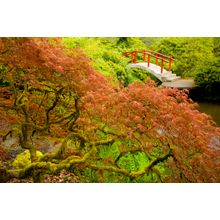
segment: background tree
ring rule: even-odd
[[[214,43],[213,38],[194,38],[191,37],[187,38],[163,38],[155,42],[152,46],[153,49],[164,54],[168,54],[172,56],[178,60],[174,63],[173,70],[176,73],[184,77],[192,77],[194,78],[200,69],[207,66],[207,63],[215,59],[215,55],[213,53]]]
[[[68,48],[75,48],[79,47],[83,49],[88,57],[90,58],[90,62],[93,67],[96,70],[106,77],[114,84],[120,84],[127,85],[135,79],[141,80],[142,76],[139,79],[131,70],[128,74],[126,67],[130,61],[129,58],[122,56],[122,52],[136,50],[145,48],[145,44],[143,42],[140,38],[131,38],[124,37],[120,38],[66,38],[62,39],[63,44]]]

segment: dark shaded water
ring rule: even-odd
[[[220,127],[220,103],[214,102],[206,102],[202,101],[204,102],[198,102],[199,105],[198,110],[211,116],[218,126]]]

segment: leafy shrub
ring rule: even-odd
[[[139,152],[135,153],[129,153],[124,156],[119,160],[118,164],[119,166],[124,168],[130,172],[135,171],[137,171],[143,169],[149,162],[149,161],[145,154],[141,153],[142,152]]]
[[[126,85],[134,80],[132,79],[128,79],[127,74],[126,67],[130,61],[129,58],[122,56],[122,52],[136,50],[145,48],[145,44],[138,38],[80,38],[63,38],[63,44],[68,48],[80,47],[86,54],[89,57],[94,68],[106,77],[110,77],[114,83],[118,83],[118,80],[123,81]]]
[[[220,60],[215,60],[217,61],[210,62],[205,68],[201,69],[199,73],[196,75],[195,80],[196,84],[202,88],[206,94],[206,96],[209,96],[215,99],[220,99]]]
[[[164,54],[173,56],[176,60],[176,62],[174,62],[172,66],[173,68],[173,72],[184,77],[195,77],[201,67],[205,67],[206,66],[206,62],[214,59],[213,49],[214,47],[214,42],[213,38],[163,38],[159,40],[153,45],[153,50]]]

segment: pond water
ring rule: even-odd
[[[220,103],[214,102],[206,102],[202,101],[204,102],[198,102],[199,105],[198,108],[199,111],[207,114],[211,116],[218,126],[220,127]]]

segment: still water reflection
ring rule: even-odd
[[[204,102],[198,102],[199,105],[198,110],[211,116],[212,116],[213,119],[220,128],[220,103]]]

